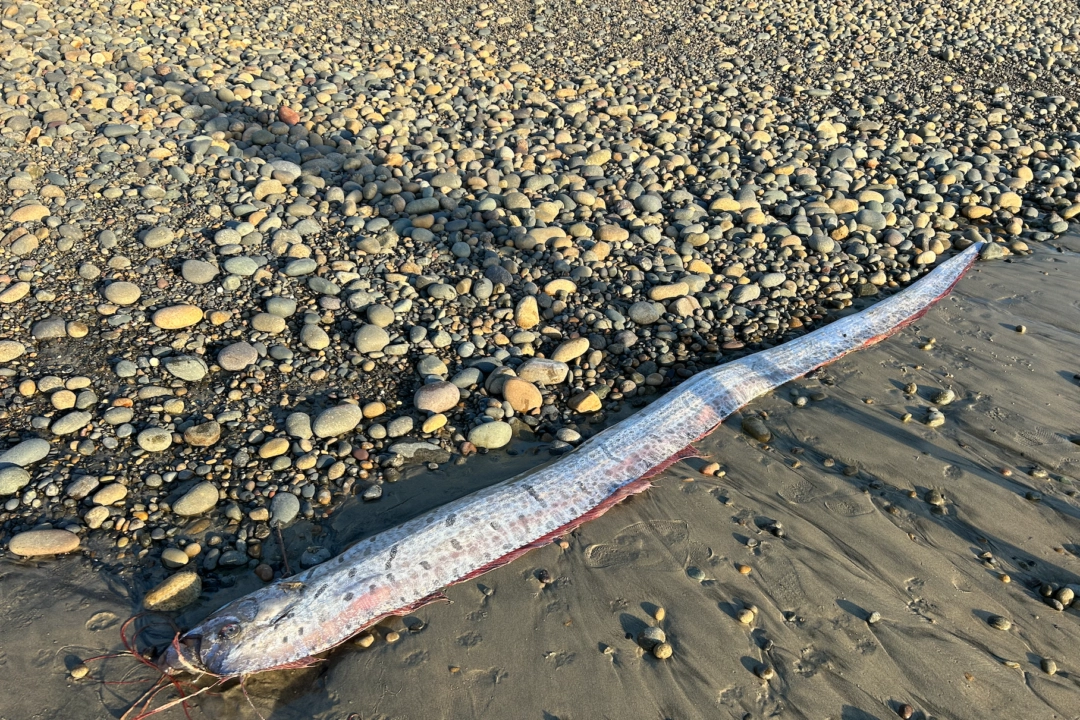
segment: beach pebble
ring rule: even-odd
[[[321,438],[337,437],[353,430],[363,419],[363,412],[359,406],[347,403],[323,410],[316,418],[312,428],[315,436]]]
[[[666,641],[666,635],[664,631],[658,627],[649,626],[642,629],[637,636],[637,642],[645,650],[651,650],[657,645]]]
[[[18,465],[5,465],[0,467],[0,496],[5,495],[11,495],[17,492],[28,484],[31,478],[30,473]]]
[[[578,338],[565,341],[555,348],[551,355],[551,360],[555,362],[567,363],[584,355],[589,348],[589,340],[586,338]]]
[[[557,385],[563,382],[569,374],[569,365],[564,362],[541,358],[530,358],[518,368],[518,379],[544,386]]]
[[[652,649],[653,656],[662,660],[670,658],[673,653],[673,647],[670,643],[662,642],[655,645]]]
[[[271,512],[271,524],[277,526],[285,526],[292,522],[298,515],[301,509],[300,501],[294,494],[287,492],[280,492],[274,496],[271,502],[270,514]]]
[[[932,401],[935,405],[942,406],[950,404],[955,400],[956,396],[955,392],[951,389],[944,389],[933,396]]]
[[[771,433],[761,418],[755,415],[748,415],[743,417],[741,426],[744,432],[758,441],[763,443],[771,441]]]
[[[924,424],[932,428],[942,426],[945,422],[945,416],[935,408],[931,408],[928,413],[926,419],[924,420]]]
[[[117,503],[127,497],[129,490],[126,486],[118,482],[111,482],[95,492],[91,499],[92,504],[103,506],[109,506]]]
[[[171,330],[183,329],[199,323],[203,318],[204,314],[201,308],[194,305],[181,304],[167,307],[157,310],[152,317],[152,321],[155,326],[162,329]]]
[[[71,434],[80,430],[90,424],[93,416],[89,412],[81,411],[74,411],[60,417],[51,424],[50,429],[54,434],[59,436]]]
[[[1008,619],[1004,617],[996,615],[991,615],[987,621],[992,628],[1004,631],[1009,630],[1012,626],[1012,622]]]
[[[156,427],[151,427],[143,430],[136,436],[136,441],[140,448],[148,452],[161,452],[169,448],[172,444],[172,433],[162,428]]]
[[[25,346],[17,341],[7,340],[0,340],[0,363],[5,362],[9,362],[21,356],[25,353]]]
[[[189,259],[184,262],[181,267],[181,274],[184,279],[189,282],[196,285],[203,285],[212,281],[218,275],[218,268],[211,263],[199,260]]]
[[[528,413],[541,407],[543,403],[543,398],[540,392],[533,384],[515,377],[510,377],[503,383],[502,394],[505,399],[517,413]]]
[[[190,559],[186,553],[182,550],[177,548],[167,548],[162,551],[161,559],[164,566],[171,569],[179,568],[187,564]]]
[[[500,448],[508,444],[512,437],[512,428],[507,422],[496,421],[479,425],[469,430],[468,441],[478,448],[495,449]]]
[[[460,398],[460,389],[446,380],[421,386],[414,395],[414,405],[419,410],[434,413],[443,413],[452,409],[458,402]]]
[[[196,382],[205,378],[208,372],[208,368],[206,364],[200,357],[193,355],[181,355],[168,358],[163,362],[167,371],[179,379],[190,382]]]
[[[14,554],[26,557],[61,554],[71,552],[77,549],[81,542],[79,536],[66,530],[52,529],[34,530],[19,533],[10,538],[9,549]]]
[[[1040,662],[1041,669],[1048,675],[1052,676],[1056,674],[1058,670],[1057,663],[1053,660],[1049,658],[1043,658]]]
[[[258,351],[249,343],[241,341],[227,345],[217,353],[217,363],[224,371],[241,371],[258,361]]]
[[[138,301],[142,294],[140,288],[136,285],[129,282],[119,281],[112,283],[105,287],[103,294],[108,301],[120,305],[129,305]]]
[[[194,425],[185,430],[183,436],[186,443],[194,447],[208,447],[217,443],[221,436],[221,427],[219,423],[213,420]]]
[[[195,602],[199,597],[202,591],[202,579],[196,572],[184,571],[171,576],[147,593],[143,600],[143,606],[146,610],[154,612],[167,612],[179,610]]]
[[[218,488],[212,482],[200,482],[190,489],[173,504],[172,509],[175,514],[182,516],[192,516],[205,513],[216,505],[219,499]]]
[[[362,326],[356,331],[354,338],[354,346],[356,350],[362,353],[372,353],[382,351],[390,342],[390,337],[386,330],[376,325],[368,323]]]

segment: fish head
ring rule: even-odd
[[[176,638],[164,654],[160,663],[165,672],[176,673],[208,674],[223,677],[230,677],[243,674],[246,670],[238,660],[239,650],[243,645],[252,645],[251,640],[260,634],[259,629],[267,625],[277,603],[271,601],[263,602],[251,597],[245,597],[226,605],[194,628]]]

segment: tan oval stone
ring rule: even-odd
[[[536,326],[540,321],[539,309],[535,296],[526,296],[520,301],[515,309],[514,319],[516,324],[523,329],[530,329]]]
[[[10,340],[0,340],[0,362],[8,362],[17,358],[24,354],[25,348],[21,343]]]
[[[551,359],[557,362],[568,362],[581,356],[588,351],[590,344],[588,338],[577,338],[564,341],[558,346],[551,355]]]
[[[599,241],[612,242],[623,242],[629,238],[629,231],[619,226],[613,225],[602,225],[597,229],[596,237]]]
[[[1022,199],[1020,195],[1015,192],[1005,192],[998,196],[997,202],[998,206],[1011,212],[1015,212],[1021,209]]]
[[[689,285],[685,282],[672,283],[672,284],[657,286],[650,289],[649,296],[652,301],[661,301],[689,294]]]
[[[153,324],[158,328],[170,330],[181,329],[195,325],[203,319],[203,311],[197,306],[185,304],[181,304],[163,308],[156,311],[152,317]]]
[[[19,301],[29,293],[31,285],[27,282],[17,282],[10,285],[0,293],[0,303],[9,304]]]
[[[253,196],[255,200],[260,201],[270,195],[281,194],[285,193],[285,186],[279,181],[271,178],[267,178],[259,182],[253,190]]]
[[[365,404],[362,408],[363,417],[369,419],[381,416],[386,412],[386,405],[380,401],[375,401]]]
[[[99,490],[92,496],[91,501],[96,505],[100,505],[105,506],[112,505],[124,499],[128,493],[128,488],[120,483],[115,482],[107,484]]]
[[[530,383],[515,377],[510,377],[503,383],[502,392],[504,399],[508,401],[516,413],[528,413],[541,407],[543,403],[542,395],[538,389]]]
[[[289,451],[290,443],[286,438],[272,438],[263,444],[259,449],[258,453],[261,458],[266,459],[276,457],[284,454]]]
[[[251,325],[256,331],[272,334],[277,334],[286,330],[286,323],[285,319],[279,316],[264,312],[256,314],[251,320]]]
[[[148,593],[143,600],[144,608],[151,611],[171,611],[178,610],[196,601],[201,593],[202,587],[202,580],[196,572],[186,571],[172,575]]]
[[[577,285],[565,277],[548,282],[544,287],[544,291],[546,295],[554,296],[561,291],[571,295],[577,291]]]
[[[591,390],[587,390],[572,397],[568,402],[569,407],[574,411],[580,413],[589,413],[599,411],[602,407],[602,403],[598,395]]]
[[[857,200],[849,198],[833,198],[828,201],[828,205],[831,210],[838,214],[847,214],[856,213],[859,208],[859,204]]]
[[[443,413],[438,413],[426,419],[421,428],[423,433],[433,433],[445,426],[449,420]]]
[[[81,542],[79,536],[65,530],[48,529],[44,530],[34,530],[20,533],[12,537],[9,544],[10,551],[15,554],[26,557],[61,554],[71,552],[78,548]]]
[[[39,204],[26,205],[16,209],[10,216],[10,220],[17,223],[34,222],[40,221],[49,216],[50,212],[47,207]]]

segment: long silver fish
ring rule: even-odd
[[[225,606],[173,642],[160,661],[164,670],[206,673],[224,678],[310,664],[314,655],[326,651],[387,616],[406,613],[441,598],[441,590],[496,568],[596,517],[621,500],[648,487],[650,477],[688,454],[690,444],[714,430],[726,417],[756,397],[857,349],[873,344],[918,318],[951,289],[976,259],[980,243],[944,263],[909,288],[869,308],[789,342],[700,373],[638,413],[595,436],[568,455],[540,471],[526,473],[467,496],[362,541],[335,558],[295,576],[275,582]]]

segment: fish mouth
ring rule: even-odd
[[[201,650],[202,636],[198,634],[187,634],[182,637],[177,635],[162,656],[160,663],[163,670],[170,673],[186,672],[194,674],[205,674],[209,672],[201,658]]]

